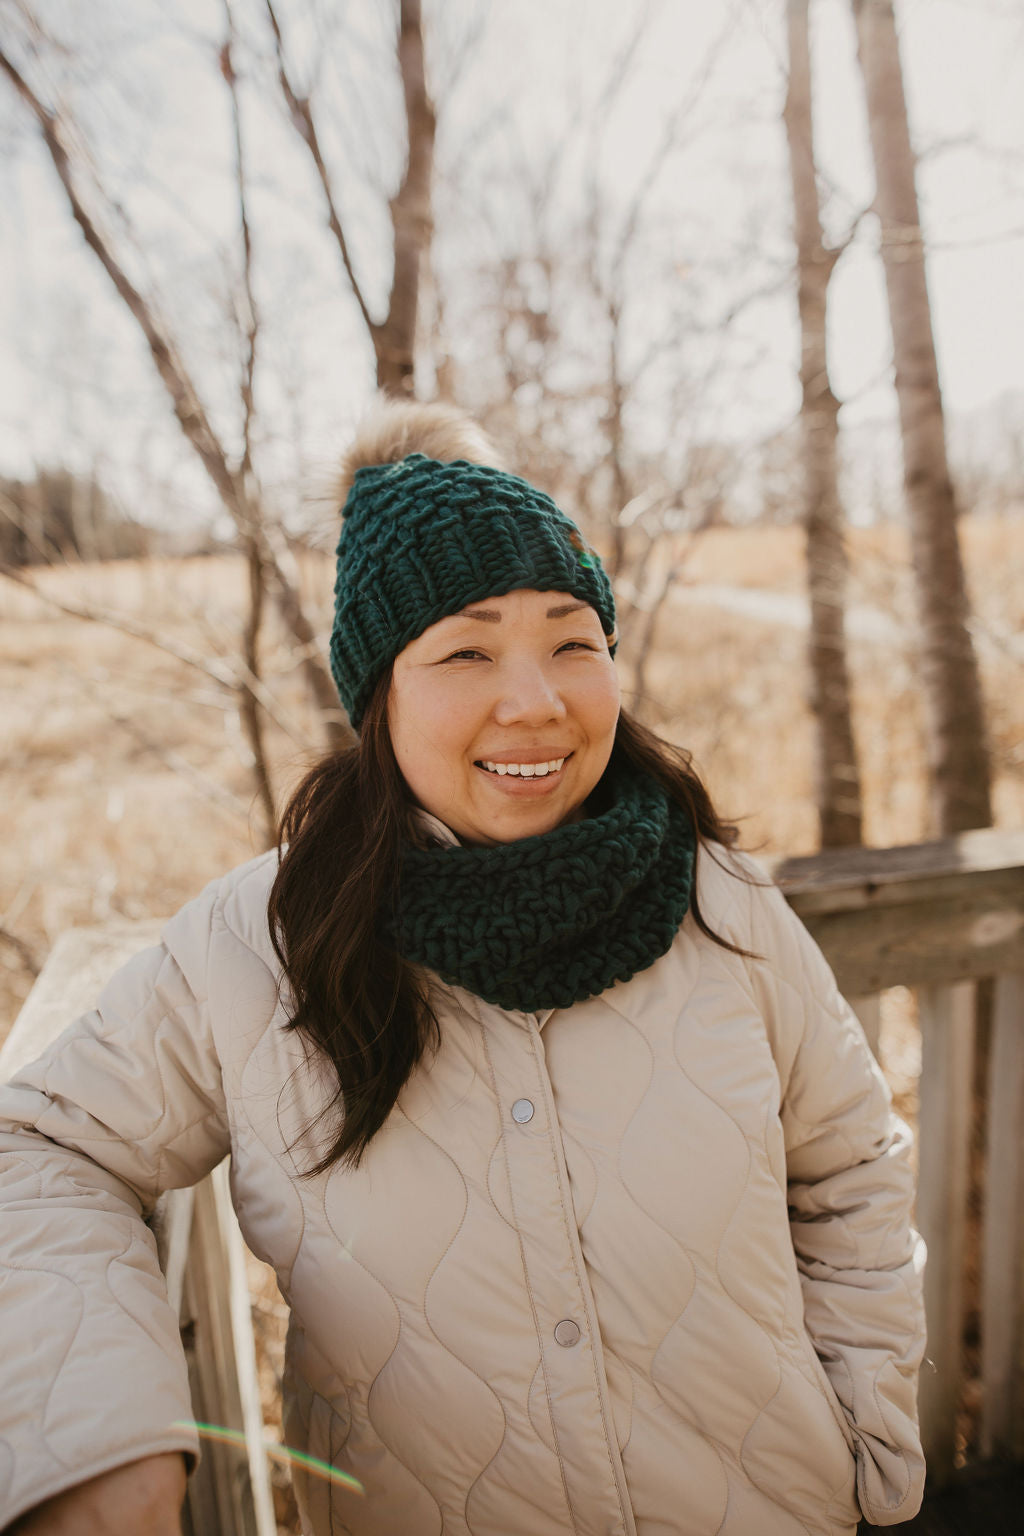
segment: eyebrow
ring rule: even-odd
[[[502,614],[497,610],[472,607],[462,610],[458,616],[493,623],[501,622]],[[547,610],[546,618],[551,619],[558,619],[590,607],[584,600],[571,603],[555,605]]]

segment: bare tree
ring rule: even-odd
[[[253,286],[253,256],[244,143],[238,85],[233,56],[236,34],[231,0],[224,0],[226,36],[220,55],[221,72],[227,87],[231,106],[242,257],[242,299],[239,320],[242,348],[239,388],[242,406],[242,457],[237,471],[247,506],[259,505],[261,499],[255,475],[252,448],[252,435],[255,411],[255,380],[259,319]],[[248,614],[243,633],[243,653],[246,668],[254,677],[260,677],[260,639],[265,608],[267,565],[263,545],[254,526],[242,534],[248,574]],[[263,813],[265,840],[271,842],[276,828],[276,808],[267,755],[262,712],[255,692],[245,688],[240,695],[240,716],[252,751],[254,776]]]
[[[375,319],[356,271],[340,203],[323,151],[312,98],[298,86],[287,61],[284,36],[274,0],[264,0],[274,42],[278,81],[293,125],[311,157],[325,199],[328,224],[374,350],[378,386],[394,394],[413,393],[420,290],[432,237],[432,182],[436,116],[427,86],[421,6],[421,0],[400,0],[397,37],[397,59],[402,84],[406,121],[405,167],[399,187],[389,203],[393,237],[393,268],[387,311],[382,319]]]
[[[97,169],[82,162],[81,135],[67,132],[66,113],[48,106],[7,53],[0,48],[0,64],[35,121],[67,197],[73,217],[142,334],[185,438],[197,455],[238,532],[243,548],[254,551],[287,628],[298,644],[301,664],[331,746],[352,740],[301,595],[294,559],[281,529],[266,515],[255,494],[249,465],[252,377],[256,331],[247,328],[248,348],[241,389],[245,421],[243,457],[235,464],[218,434],[154,293],[144,293],[131,279],[119,252],[110,211],[112,202],[104,193]],[[254,656],[255,633],[250,619],[248,663]],[[243,219],[243,238],[248,239],[247,222]]]
[[[937,830],[946,835],[991,823],[990,766],[978,665],[969,628],[969,607],[957,527],[957,507],[949,469],[944,418],[925,269],[925,253],[915,181],[916,162],[910,135],[892,0],[850,0],[857,30],[858,56],[866,93],[869,129],[877,183],[876,209],[881,223],[881,245],[890,314],[903,452],[903,471],[922,635],[923,679],[928,721],[933,816]]]
[[[813,687],[812,700],[817,729],[817,794],[821,844],[825,847],[859,844],[863,838],[860,778],[855,747],[845,629],[847,565],[838,469],[838,401],[831,387],[827,359],[826,313],[829,282],[843,247],[826,248],[821,223],[813,134],[809,32],[809,0],[787,0],[789,79],[784,111],[793,197],[801,339],[801,428],[804,524],[811,617],[809,656]]]

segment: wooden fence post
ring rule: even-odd
[[[849,1002],[863,1029],[870,1048],[877,1059],[879,1058],[881,1011],[881,998],[879,993],[850,997]]]
[[[983,1247],[982,1307],[982,1422],[981,1445],[983,1456],[1024,1460],[1024,973],[1009,973],[996,977],[989,1072],[988,1126]]]
[[[920,1164],[916,1220],[929,1249],[924,1286],[928,1336],[927,1354],[921,1376],[920,1407],[922,1438],[931,1479],[937,1487],[948,1481],[954,1467],[956,1411],[960,1396],[963,1319],[963,1263],[965,1247],[972,1091],[975,985],[971,982],[921,987],[918,995],[922,1042],[922,1069],[920,1083]]]

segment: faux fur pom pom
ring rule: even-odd
[[[337,505],[344,507],[356,473],[360,468],[396,462],[415,452],[441,462],[463,460],[504,469],[501,457],[481,427],[465,412],[450,404],[407,402],[380,396],[361,422],[351,446],[342,458],[336,484]]]

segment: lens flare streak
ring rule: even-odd
[[[353,1476],[337,1469],[330,1464],[291,1447],[267,1440],[263,1442],[265,1451],[269,1458],[324,1477],[357,1494],[364,1494],[363,1485]],[[172,1427],[194,1430],[201,1438],[232,1445],[245,1449],[248,1443],[244,1433],[227,1427],[195,1421],[175,1421]]]

